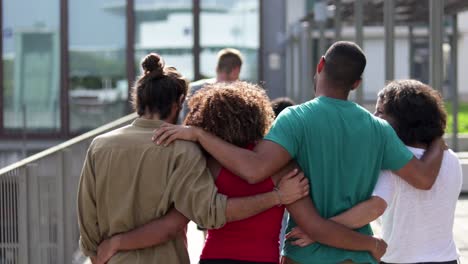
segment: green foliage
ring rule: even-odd
[[[458,121],[458,132],[461,133],[468,133],[468,103],[466,102],[460,102],[459,106]],[[445,103],[445,104],[448,116],[448,119],[446,131],[447,133],[451,133],[452,131],[453,119],[452,108],[452,104],[448,102]]]
[[[113,86],[117,80],[125,79],[125,72],[126,74],[125,64],[120,60],[124,55],[121,51],[117,51],[112,54],[112,56],[106,56],[98,52],[90,52],[70,51],[70,75],[71,89],[74,89],[78,87],[82,87],[90,89],[99,89],[103,87],[102,79],[105,78],[110,79]]]

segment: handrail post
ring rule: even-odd
[[[55,171],[55,175],[56,177],[55,181],[56,185],[57,217],[57,254],[58,254],[57,258],[59,263],[65,263],[65,250],[64,227],[65,223],[64,218],[64,209],[65,211],[64,202],[64,174],[65,170],[64,161],[64,154],[63,150],[58,152],[57,153],[57,167]]]
[[[39,232],[40,226],[39,195],[38,191],[39,185],[38,187],[39,182],[35,170],[38,166],[34,163],[26,164],[26,168],[27,172],[26,175],[28,186],[27,185],[28,193],[28,202],[27,200],[29,217],[28,218],[28,237],[29,235],[28,244],[28,253],[29,259],[35,260],[35,263],[40,263],[42,264],[42,260],[40,258],[40,236]]]
[[[18,232],[19,254],[19,263],[24,264],[29,263],[29,256],[28,243],[29,239],[28,218],[28,186],[29,180],[28,175],[28,171],[27,167],[22,167],[18,169],[19,171],[19,186],[18,201],[19,199],[18,208]]]

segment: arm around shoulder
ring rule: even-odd
[[[433,142],[425,152],[423,156],[420,160],[414,157],[403,167],[400,169],[393,172],[406,181],[415,188],[423,190],[427,190],[431,189],[437,178],[441,165],[445,148],[445,144],[442,139],[438,139]]]
[[[251,184],[254,184],[262,181],[274,174],[284,166],[291,160],[291,157],[285,149],[276,143],[268,140],[263,140],[259,142],[253,151],[238,147],[226,142],[215,136],[203,130],[199,129],[198,134],[198,140],[205,150],[209,152],[213,157],[225,167],[237,175]]]

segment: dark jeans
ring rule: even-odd
[[[226,259],[203,259],[199,261],[199,264],[276,264],[278,263],[266,262],[255,262],[238,260]]]
[[[415,264],[458,264],[458,261],[456,260],[452,260],[454,261],[440,262],[430,262],[414,263]],[[381,262],[381,264],[392,264],[394,263]]]

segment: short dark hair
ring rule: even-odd
[[[225,48],[218,52],[218,60],[216,70],[218,72],[231,73],[233,69],[242,67],[242,55],[240,51],[236,49],[229,48]]]
[[[383,90],[379,92],[378,97],[382,106],[384,114],[392,118],[392,124],[397,134],[403,142],[407,145],[418,143],[430,144],[434,139],[443,136],[446,125],[447,116],[442,98],[439,92],[427,85],[415,80],[397,80],[389,83]]]
[[[200,127],[209,132],[232,144],[242,147],[245,147],[263,138],[269,130],[274,118],[274,116],[269,99],[264,90],[257,85],[239,81],[231,83],[218,83],[205,85],[203,89],[194,94],[190,99],[188,103],[190,110],[184,122],[187,125]]]
[[[131,101],[134,109],[140,117],[148,111],[152,114],[158,113],[161,119],[167,118],[170,114],[173,103],[178,101],[181,96],[186,96],[188,88],[188,84],[185,78],[173,67],[166,67],[164,62],[160,55],[155,53],[151,53],[142,60],[141,65],[143,72],[132,89],[132,97]]]
[[[344,88],[350,88],[356,81],[361,79],[362,74],[366,65],[366,58],[361,48],[353,42],[345,41],[337,41],[329,48],[324,56],[325,62],[324,70],[328,79],[337,85]]]
[[[273,100],[272,100],[271,104],[276,117],[286,108],[291,106],[295,105],[295,102],[291,99],[287,97],[280,97]]]

